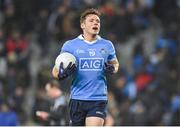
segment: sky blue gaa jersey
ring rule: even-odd
[[[63,46],[61,50],[61,52],[68,52],[72,54],[76,57],[77,63],[77,68],[75,74],[75,75],[71,88],[71,99],[84,100],[107,100],[107,86],[104,69],[104,63],[113,59],[116,58],[115,51],[114,47],[111,41],[107,40],[104,39],[99,36],[98,36],[97,40],[94,41],[89,43],[85,40],[83,39],[82,35],[81,35],[76,38],[72,40],[67,41]]]

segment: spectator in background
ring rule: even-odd
[[[125,75],[120,75],[115,84],[113,91],[115,99],[116,100],[118,104],[120,104],[126,99],[127,99],[124,93],[124,88],[126,84],[126,79]]]
[[[43,51],[42,54],[42,56],[45,56],[43,55],[48,54],[49,48],[49,43],[50,39],[49,41],[50,37],[47,29],[48,19],[49,13],[47,9],[43,8],[44,9],[39,10],[38,15],[36,27],[36,31],[39,33],[37,37],[37,42],[38,40],[39,45]]]
[[[41,119],[42,118],[38,117],[37,118],[36,111],[40,111],[40,110],[42,111],[49,112],[50,108],[49,110],[50,105],[46,95],[46,90],[45,92],[44,88],[39,88],[41,89],[38,89],[36,94],[35,101],[33,107],[33,115],[32,113],[34,121],[39,124],[45,126],[49,125],[49,123],[46,119],[46,121]]]
[[[21,63],[23,63],[23,60],[26,61],[26,52],[28,47],[28,43],[26,39],[23,37],[20,31],[20,30],[15,28],[15,30],[14,28],[11,32],[11,34],[7,39],[6,44],[5,44],[8,57],[9,61],[13,63],[17,63],[16,62],[20,64]]]
[[[21,123],[25,123],[27,119],[26,112],[25,114],[24,108],[23,101],[24,103],[25,92],[24,88],[21,86],[17,86],[14,91],[14,93],[10,96],[8,98],[8,104],[9,104],[11,109],[12,109],[16,112],[19,117],[20,124]]]
[[[48,20],[48,24],[47,28],[50,35],[51,37],[52,35],[52,38],[59,40],[63,40],[64,36],[65,37],[63,29],[63,21],[65,16],[66,16],[68,9],[67,4],[66,6],[64,5],[60,5],[62,4],[59,5],[54,9],[50,15]]]
[[[0,80],[4,81],[6,77],[7,71],[7,61],[5,57],[5,44],[4,46],[5,42],[4,32],[1,27],[0,28]]]
[[[124,6],[120,6],[122,7],[117,7],[116,9],[116,13],[111,16],[112,20],[110,20],[110,25],[109,30],[114,36],[115,41],[119,42],[117,41],[123,42],[128,39],[127,38],[127,37],[132,34],[134,33],[134,28],[132,22],[132,15],[127,12]],[[114,25],[115,26],[117,26],[112,29],[110,28]]]
[[[22,35],[21,30],[17,29],[19,28],[14,28],[11,32],[10,36],[8,36],[6,43],[5,41],[5,46],[7,57],[8,70],[7,75],[8,81],[8,92],[13,94],[17,84],[23,85],[27,85],[25,87],[29,86],[28,68],[28,64],[27,63],[29,62],[28,55],[28,42],[26,38]],[[19,71],[18,72],[18,73],[15,72]]]
[[[0,126],[15,126],[19,125],[19,123],[17,115],[15,112],[10,110],[7,104],[3,103],[5,104],[1,104],[0,107]]]
[[[42,111],[40,111],[40,110],[36,112],[36,115],[41,118],[41,119],[45,121],[49,121],[49,125],[54,126],[58,126],[62,125],[64,126],[69,124],[67,105],[65,97],[63,94],[62,90],[58,87],[60,86],[58,82],[59,81],[53,80],[49,82],[48,82],[45,87],[47,94],[49,98],[54,100],[54,102],[50,109],[50,112]]]

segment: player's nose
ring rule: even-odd
[[[95,21],[93,25],[96,27],[98,27],[98,23],[96,22]]]
[[[94,25],[98,25],[98,22],[94,20],[93,23]]]

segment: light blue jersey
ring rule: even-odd
[[[98,36],[97,40],[93,42],[89,43],[85,40],[83,39],[82,35],[81,35],[76,38],[72,40],[67,41],[63,46],[61,50],[61,52],[68,52],[72,54],[76,57],[77,63],[77,68],[75,74],[75,75],[71,88],[71,99],[84,100],[107,100],[107,84],[104,69],[104,63],[113,59],[116,58],[115,51],[114,47],[111,41],[107,40],[104,39]]]

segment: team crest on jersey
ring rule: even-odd
[[[79,65],[79,70],[84,71],[101,71],[103,68],[104,58],[80,58]]]
[[[88,49],[89,55],[91,56],[95,56],[96,54],[95,50],[96,52],[96,49]]]
[[[101,54],[107,54],[107,52],[103,47],[100,51]]]

